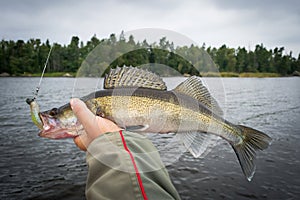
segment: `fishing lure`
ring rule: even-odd
[[[52,45],[49,51],[48,56],[45,63],[40,79],[39,84],[36,89],[35,94],[34,92],[34,97],[32,99],[28,98],[26,99],[26,103],[30,105],[30,108],[31,118],[33,122],[39,129],[43,129],[43,124],[39,116],[40,110],[38,103],[36,101],[37,96],[40,89],[41,84],[49,59],[52,49]]]
[[[40,119],[39,115],[40,111],[39,106],[36,101],[37,100],[33,99],[27,98],[26,101],[30,106],[30,108],[31,118],[33,122],[39,129],[43,129],[43,124],[41,120]]]

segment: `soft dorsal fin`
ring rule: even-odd
[[[215,99],[212,97],[207,88],[203,85],[201,80],[196,76],[192,76],[177,86],[173,91],[176,92],[182,93],[192,97],[196,99],[206,106],[208,108],[214,112],[214,113],[219,115],[220,116],[224,115],[222,110]]]
[[[123,68],[118,67],[115,69],[111,69],[109,73],[105,75],[104,84],[104,89],[110,89],[124,87],[139,87],[155,89],[162,90],[166,90],[167,88],[165,82],[159,76],[154,73],[147,70],[145,70],[137,68],[124,66]]]

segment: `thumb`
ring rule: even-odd
[[[73,111],[76,116],[83,127],[85,131],[85,134],[82,134],[75,138],[74,139],[75,144],[82,150],[86,150],[90,143],[101,134],[109,132],[114,132],[119,131],[122,129],[120,127],[113,122],[107,119],[99,117],[95,115],[89,110],[84,102],[78,99],[74,98],[75,99],[71,99],[70,104]]]
[[[93,113],[89,110],[84,102],[78,99],[74,98],[75,99],[71,99],[70,104],[73,111],[76,116],[81,124],[82,124],[84,129],[85,129],[85,133],[80,135],[79,136],[74,138],[74,142],[80,150],[86,151],[88,146],[94,138],[93,134],[98,132],[98,127],[96,117]]]
[[[75,98],[73,99],[71,99],[70,104],[73,111],[76,116],[81,124],[82,124],[85,130],[88,135],[94,132],[97,132],[99,128],[97,124],[96,116],[89,110],[84,102],[79,99]]]

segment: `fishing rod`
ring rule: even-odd
[[[44,77],[44,74],[48,64],[49,59],[51,54],[52,48],[52,46],[51,46],[46,60],[41,76],[39,82],[38,86],[37,86],[32,99],[28,98],[27,97],[26,102],[30,105],[31,102],[35,101],[36,97],[37,99],[38,93],[39,92],[43,77]]]

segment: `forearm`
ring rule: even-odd
[[[169,176],[160,159],[160,157],[156,149],[150,141],[143,136],[135,133],[127,132],[116,132],[104,134],[97,138],[89,145],[87,158],[87,162],[89,167],[89,171],[86,189],[86,193],[87,199],[170,199],[179,199],[178,193],[171,182]]]

